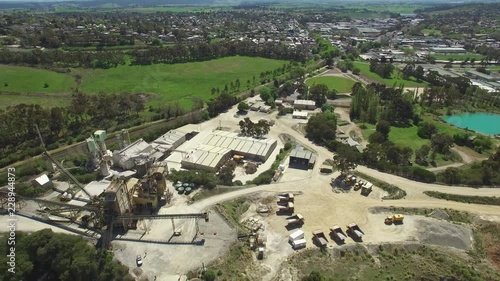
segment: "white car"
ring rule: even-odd
[[[143,263],[141,255],[138,255],[136,259],[136,262],[137,266],[141,266]]]

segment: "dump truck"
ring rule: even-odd
[[[304,218],[301,214],[297,214],[295,215],[290,217],[286,219],[289,226],[291,225],[302,224],[304,223]]]
[[[388,224],[401,224],[403,222],[404,218],[404,216],[400,214],[396,214],[396,215],[386,217],[385,219],[385,223]]]
[[[347,227],[347,231],[354,237],[360,239],[361,239],[364,234],[360,229],[358,225],[355,223],[350,223]]]
[[[281,204],[279,203],[277,207],[278,208],[278,212],[293,212],[294,210],[294,206],[293,202],[286,202]]]
[[[293,193],[281,193],[283,194],[279,194],[277,198],[278,198],[278,202],[294,202],[294,197]]]
[[[322,248],[327,246],[328,242],[328,241],[325,235],[322,230],[315,230],[313,233],[313,238],[317,243]]]
[[[337,241],[344,242],[346,238],[346,237],[341,228],[339,225],[335,225],[330,228],[332,235]]]

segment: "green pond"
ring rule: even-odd
[[[500,134],[500,114],[478,113],[466,113],[444,117],[444,120],[448,123],[460,128],[467,128],[476,132],[491,135]]]

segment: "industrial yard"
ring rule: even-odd
[[[224,255],[238,238],[241,226],[253,222],[247,233],[251,235],[242,239],[254,244],[256,269],[263,280],[274,280],[288,256],[301,251],[323,247],[331,250],[342,245],[417,242],[451,247],[464,252],[473,248],[472,230],[467,226],[457,225],[444,220],[419,215],[405,214],[403,223],[384,225],[384,219],[393,215],[391,207],[450,208],[482,214],[484,219],[499,221],[500,207],[457,203],[427,197],[423,192],[427,190],[443,190],[443,186],[419,183],[363,167],[356,168],[367,175],[397,185],[406,191],[406,197],[400,200],[383,200],[387,192],[366,181],[359,187],[338,179],[340,172],[323,172],[324,161],[333,157],[331,152],[310,142],[298,129],[306,120],[251,110],[241,117],[234,108],[216,118],[200,124],[185,126],[168,132],[151,143],[141,140],[130,142],[125,131],[119,135],[120,149],[112,153],[104,146],[105,131],[98,131],[88,140],[89,156],[94,158],[95,169],[102,173],[104,180],[90,183],[74,194],[70,190],[78,189],[76,182],[68,191],[60,190],[65,183],[54,183],[58,190],[35,202],[27,201],[21,212],[23,216],[36,218],[39,222],[20,217],[20,230],[34,231],[48,226],[45,222],[62,231],[77,232],[88,237],[96,243],[109,244],[117,259],[130,268],[132,274],[145,280],[178,280],[188,272],[195,272]],[[246,183],[270,168],[286,141],[292,141],[295,147],[279,166],[279,175],[268,185],[234,187],[234,191],[223,193],[193,202],[193,198],[202,189],[195,187],[190,195],[182,194],[175,187],[180,184],[166,179],[170,169],[183,170],[195,169],[215,173],[228,161],[236,155],[244,159],[243,163],[257,163],[256,173],[248,174],[238,165],[234,179]],[[249,208],[241,217],[241,225],[236,225],[215,210],[216,204],[243,197],[249,204]],[[240,137],[238,122],[245,117],[255,120],[274,120],[269,132],[264,138]],[[499,195],[496,189],[474,190],[462,187],[454,187],[455,194]],[[137,267],[136,257],[142,256],[142,265]],[[49,164],[55,171],[62,170],[60,166]],[[334,233],[337,225],[344,238]],[[347,131],[355,128],[349,124],[342,128]],[[337,109],[340,116],[346,116],[342,109]],[[294,223],[294,217],[299,219],[301,223]],[[298,230],[297,239],[291,238]],[[62,195],[67,196],[63,201],[59,199]]]

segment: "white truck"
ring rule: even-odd
[[[293,249],[298,249],[306,247],[307,241],[304,239],[300,239],[293,241],[292,244]]]

